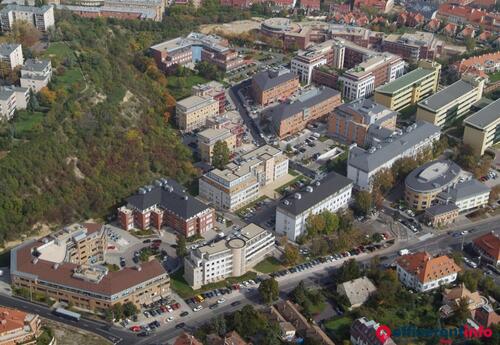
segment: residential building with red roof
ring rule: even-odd
[[[471,73],[479,75],[487,78],[487,73],[494,73],[500,70],[500,50],[498,52],[480,55],[480,56],[471,57],[467,59],[463,59],[457,62],[453,65],[456,70],[461,74],[466,73]]]
[[[7,345],[30,344],[36,344],[36,339],[41,333],[41,322],[38,315],[24,312],[19,310],[5,307],[0,307],[0,345]]]
[[[496,325],[500,323],[500,315],[496,313],[494,309],[488,304],[487,304],[475,310],[474,320],[483,327],[488,328],[493,325]]]
[[[182,334],[178,336],[176,340],[173,344],[174,345],[203,345],[203,343],[197,339],[192,335],[188,333],[184,332]]]
[[[377,331],[380,326],[380,324],[373,320],[369,320],[364,317],[362,317],[353,321],[350,330],[350,340],[351,344],[356,345],[397,345],[390,336],[390,335],[382,333],[379,335]]]
[[[489,31],[484,31],[477,37],[478,41],[485,42],[489,41],[492,37],[492,33]]]
[[[459,39],[463,39],[474,38],[476,33],[475,29],[472,27],[470,26],[468,26],[464,28],[457,36]]]
[[[439,30],[440,26],[441,23],[439,19],[433,18],[435,19],[430,20],[425,26],[425,30],[431,32],[435,33],[436,32]]]
[[[380,12],[387,13],[393,8],[394,4],[394,0],[354,0],[354,8],[360,9],[367,8],[375,8],[379,10]]]
[[[498,234],[492,232],[487,234],[486,234],[477,238],[473,240],[473,245],[475,249],[479,252],[483,261],[490,263],[494,265],[500,265],[500,238]]]
[[[457,29],[457,25],[453,23],[449,23],[442,29],[442,33],[448,36],[455,36]]]
[[[300,3],[300,8],[304,9],[319,10],[320,10],[320,0],[301,0]]]
[[[438,10],[438,18],[445,19],[449,22],[455,23],[460,25],[471,24],[475,26],[481,26],[490,31],[500,32],[500,13],[496,12],[492,12],[467,6],[457,6],[449,3],[441,4]]]
[[[396,268],[399,281],[405,286],[418,292],[423,292],[435,289],[445,284],[448,284],[456,280],[458,272],[462,270],[452,259],[445,255],[436,257],[432,257],[428,252],[418,252],[417,253],[401,256],[396,261]]]

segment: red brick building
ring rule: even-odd
[[[118,219],[120,224],[123,229],[128,230],[135,228],[144,229],[148,229],[152,227],[159,229],[165,225],[188,237],[198,234],[202,234],[207,231],[213,228],[215,211],[205,204],[193,197],[187,194],[183,187],[173,180],[169,179],[163,179],[155,181],[155,186],[147,186],[139,189],[138,193],[126,199],[127,204],[118,209]]]

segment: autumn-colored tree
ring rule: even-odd
[[[39,95],[40,101],[42,105],[47,106],[49,106],[55,103],[57,98],[56,94],[53,90],[52,92],[48,87],[44,87],[40,90]]]
[[[366,216],[372,207],[372,196],[370,192],[366,191],[361,191],[356,194],[355,199],[355,203],[356,209],[360,212]]]
[[[395,181],[394,176],[391,170],[386,168],[385,168],[377,172],[373,178],[373,189],[375,190],[379,190],[384,194],[390,190],[393,186]]]
[[[296,264],[298,261],[300,256],[298,248],[296,246],[289,244],[287,244],[284,251],[283,255],[283,259],[285,264],[290,266]]]
[[[492,205],[496,203],[500,196],[500,185],[497,185],[493,187],[490,193],[489,200],[489,204]]]
[[[33,25],[25,21],[17,21],[13,24],[11,32],[8,35],[16,42],[21,43],[25,47],[31,47],[35,44],[40,41],[42,35],[41,35],[40,31],[36,29]]]

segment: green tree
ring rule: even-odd
[[[336,274],[337,280],[336,278],[337,283],[341,283],[352,280],[356,279],[362,276],[362,271],[360,266],[358,262],[354,259],[349,259],[349,260],[343,263],[343,264],[338,270]]]
[[[473,292],[477,291],[479,283],[481,279],[482,275],[482,271],[480,270],[464,270],[466,271],[462,271],[459,275],[459,279],[458,279],[460,282],[465,284],[466,288]]]
[[[183,234],[179,234],[177,237],[176,252],[177,256],[181,258],[185,257],[187,254],[186,238],[185,237]]]
[[[269,278],[261,282],[258,289],[261,296],[263,300],[266,304],[271,304],[279,298],[279,286],[277,281],[273,278]]]
[[[217,141],[214,146],[213,150],[212,163],[213,166],[218,169],[223,170],[228,163],[229,163],[230,157],[230,151],[226,141]]]
[[[285,264],[289,266],[294,265],[299,261],[300,255],[298,248],[296,246],[289,244],[288,243],[285,247],[283,255],[283,260]]]
[[[450,256],[454,261],[457,265],[462,266],[463,264],[463,253],[459,251],[453,251],[450,255]]]
[[[453,318],[456,324],[459,325],[463,325],[467,319],[471,316],[471,314],[469,310],[468,298],[466,297],[461,297],[459,301],[457,307],[454,312]]]
[[[341,213],[339,217],[339,230],[343,232],[349,232],[352,228],[352,227],[354,220],[352,213],[349,209]]]
[[[123,313],[126,318],[127,316],[127,318],[138,314],[139,311],[135,304],[131,302],[128,302],[123,305]]]
[[[122,304],[120,303],[116,303],[118,304],[114,304],[111,309],[112,311],[114,320],[119,320],[123,319],[124,315],[124,309]]]
[[[356,194],[355,199],[355,206],[358,211],[365,215],[367,215],[371,209],[372,207],[372,196],[370,192],[366,191],[361,191]]]
[[[476,43],[474,39],[470,37],[467,37],[464,42],[466,46],[468,51],[473,51],[475,49],[476,45]]]
[[[381,234],[377,232],[377,233],[372,234],[372,241],[375,242],[380,242],[384,239],[382,235]]]

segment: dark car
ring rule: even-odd
[[[239,301],[234,301],[236,302],[232,302],[231,305],[232,306],[237,306],[241,304],[241,302]]]
[[[185,327],[185,323],[183,322],[178,324],[174,327],[177,329],[181,329]]]
[[[151,335],[151,332],[147,331],[144,331],[137,334],[137,335],[142,337],[146,337]]]
[[[181,317],[185,317],[185,316],[189,315],[189,312],[185,311],[180,314]]]
[[[147,239],[143,240],[143,242],[144,244],[151,243],[151,239]]]
[[[212,310],[217,308],[218,306],[218,304],[216,303],[211,305],[210,304],[209,309],[211,309]]]

